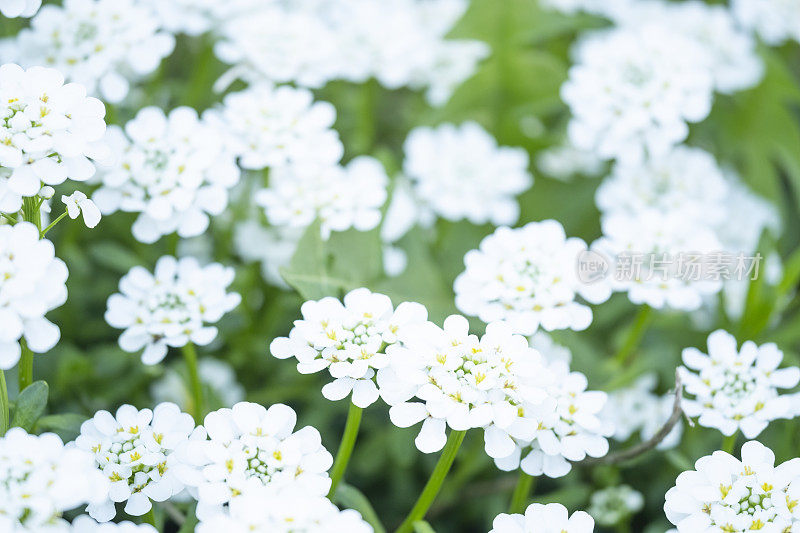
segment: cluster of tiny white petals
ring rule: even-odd
[[[91,517],[101,522],[107,522],[116,516],[115,503],[125,502],[125,512],[132,516],[142,516],[152,509],[151,501],[162,502],[180,493],[185,487],[177,475],[186,446],[196,427],[191,416],[181,412],[177,405],[170,403],[161,403],[153,410],[147,409],[139,410],[130,405],[122,405],[113,416],[109,411],[99,410],[92,418],[81,425],[81,433],[75,442],[77,448],[93,454],[97,469],[110,481],[110,487],[104,500],[90,504],[87,509]]]
[[[66,282],[68,274],[66,264],[56,257],[53,244],[49,240],[39,238],[39,230],[30,222],[20,222],[13,226],[0,224],[0,369],[10,369],[18,362],[21,352],[19,341],[23,337],[29,349],[36,353],[45,353],[59,341],[60,332],[58,327],[44,317],[47,312],[65,303],[67,296]]]
[[[793,459],[776,466],[774,452],[757,441],[748,441],[741,448],[741,461],[726,452],[718,451],[697,460],[694,470],[684,471],[677,477],[676,485],[666,492],[664,510],[670,522],[677,526],[677,533],[716,532],[745,533],[757,530],[772,533],[796,531],[800,524],[800,460]]]
[[[796,0],[732,0],[731,8],[738,22],[743,26],[753,31],[765,42],[770,45],[777,46],[789,40],[800,42],[800,3]]]
[[[260,169],[279,166],[289,163],[315,161],[325,164],[336,164],[343,156],[343,146],[333,126],[336,118],[335,108],[329,102],[314,102],[312,93],[307,89],[284,86],[276,87],[268,83],[262,83],[244,90],[226,95],[221,106],[203,114],[211,123],[230,134],[231,148],[239,157],[239,164],[246,169]]]
[[[108,484],[104,478],[94,467],[92,456],[84,451],[64,446],[60,438],[54,434],[30,435],[22,428],[11,428],[0,440],[0,531],[7,533],[69,533],[69,526],[61,517],[62,513],[84,504],[102,500],[108,491]]]
[[[381,209],[387,198],[388,177],[382,164],[372,157],[360,156],[350,161],[346,166],[314,163],[298,163],[271,169],[268,187],[257,192],[255,196],[256,203],[264,208],[267,219],[271,225],[295,228],[305,228],[317,218],[321,221],[321,236],[327,240],[332,231],[342,231],[352,228],[362,231],[374,229],[381,221]]]
[[[295,431],[297,416],[291,408],[282,404],[275,404],[268,409],[255,403],[241,402],[229,409],[225,408],[212,412],[206,416],[202,427],[208,438],[192,440],[187,448],[186,461],[181,470],[181,479],[190,486],[198,501],[197,516],[203,520],[223,512],[225,504],[248,506],[235,503],[238,498],[253,494],[255,490],[266,487],[273,497],[283,492],[299,491],[307,496],[324,496],[331,486],[327,471],[333,463],[332,455],[322,446],[320,433],[310,425]],[[266,505],[270,498],[265,498],[260,505]]]
[[[81,83],[94,95],[101,95],[106,101],[119,102],[127,96],[131,81],[155,71],[162,59],[171,53],[174,47],[174,36],[160,30],[158,19],[150,7],[136,0],[65,0],[62,6],[51,4],[45,5],[31,21],[31,27],[20,31],[14,39],[8,43],[4,54],[12,60],[28,66],[43,65],[55,68],[70,81]]]
[[[569,143],[564,143],[541,151],[536,160],[536,167],[541,172],[552,178],[566,181],[577,175],[589,177],[596,177],[602,174],[605,166],[603,161],[593,152],[579,149]]]
[[[20,17],[29,18],[36,14],[40,7],[43,0],[0,0],[0,13],[7,18],[13,18]]]
[[[225,292],[235,277],[234,269],[217,263],[201,266],[196,259],[189,257],[178,260],[170,256],[164,256],[157,261],[154,274],[139,266],[132,268],[119,282],[120,293],[109,296],[105,318],[111,326],[124,330],[119,339],[120,348],[128,352],[136,352],[143,349],[142,362],[149,365],[158,364],[166,355],[168,347],[181,347],[190,342],[200,345],[207,345],[217,336],[217,328],[209,325],[219,321],[223,315],[237,306],[241,299],[239,294]]]
[[[501,470],[510,471],[519,467],[526,473],[533,476],[543,475],[553,478],[562,477],[571,471],[570,461],[580,461],[588,457],[601,457],[607,454],[609,447],[607,437],[613,434],[613,427],[601,418],[600,414],[607,400],[606,392],[586,390],[588,384],[586,376],[579,372],[570,370],[566,362],[554,361],[546,368],[552,377],[547,387],[545,400],[537,405],[523,405],[518,414],[520,418],[518,426],[522,431],[513,436],[515,446],[509,454],[495,459],[495,463]]]
[[[256,11],[231,19],[219,30],[223,38],[215,48],[217,56],[235,67],[219,81],[225,86],[233,77],[241,77],[252,83],[261,80],[280,82],[294,82],[303,86],[318,87],[333,79],[343,79],[360,84],[373,76],[384,86],[392,89],[406,86],[416,89],[427,89],[427,99],[434,105],[443,104],[458,85],[473,74],[479,61],[488,55],[488,47],[480,41],[444,39],[468,5],[462,0],[393,0],[377,3],[367,0],[311,0],[292,2],[269,2]]]
[[[531,532],[542,533],[592,533],[594,529],[594,519],[584,511],[577,511],[570,516],[567,508],[558,503],[542,504],[534,503],[528,506],[524,514],[500,514],[493,520],[493,529],[488,533],[527,533]]]
[[[136,524],[127,521],[118,523],[111,522],[99,523],[86,515],[81,515],[74,519],[68,533],[158,533],[154,526],[145,523],[141,524]]]
[[[73,83],[65,84],[62,75],[52,68],[34,67],[24,70],[16,64],[11,63],[0,66],[0,95],[2,122],[0,129],[0,164],[3,168],[0,174],[0,212],[15,213],[22,207],[22,197],[36,196],[43,184],[56,185],[68,180],[85,181],[95,174],[95,166],[92,159],[105,159],[107,155],[100,142],[105,130],[105,108],[99,100],[87,97],[83,86]]]
[[[301,308],[303,319],[296,321],[288,337],[278,337],[269,345],[272,355],[281,359],[296,357],[298,371],[303,374],[312,373],[327,369],[334,380],[323,387],[322,393],[328,400],[339,400],[351,394],[353,403],[360,407],[365,407],[375,402],[379,395],[374,379],[377,370],[386,367],[389,363],[388,347],[398,343],[405,330],[427,321],[427,309],[418,303],[403,302],[394,309],[391,300],[386,296],[361,288],[349,292],[342,301],[332,297],[327,297],[317,301],[306,301]]]
[[[210,216],[222,214],[228,204],[228,190],[239,181],[240,173],[234,152],[229,148],[223,130],[204,119],[199,119],[196,110],[186,107],[175,108],[167,116],[160,108],[146,107],[138,112],[135,118],[127,123],[124,130],[116,126],[109,128],[106,139],[117,155],[117,160],[102,171],[102,186],[92,197],[105,215],[120,211],[140,213],[132,228],[133,236],[141,242],[152,243],[165,235],[175,232],[182,238],[203,234],[209,226]]]
[[[680,368],[686,392],[695,397],[683,401],[683,409],[689,416],[697,417],[700,425],[719,429],[725,435],[730,436],[740,430],[747,438],[755,438],[765,429],[770,421],[780,418],[791,418],[794,414],[789,398],[778,394],[778,389],[794,388],[800,380],[800,369],[793,367],[778,369],[784,355],[773,342],[759,346],[748,340],[738,350],[736,339],[730,334],[722,330],[717,330],[708,337],[708,355],[695,348],[685,348],[681,356],[686,366]]]
[[[423,422],[415,442],[418,449],[425,453],[437,452],[445,445],[447,425],[456,432],[474,428],[484,428],[485,451],[490,457],[501,458],[513,453],[515,446],[514,437],[523,438],[535,429],[520,415],[527,405],[541,405],[546,399],[545,386],[550,379],[539,352],[529,347],[526,337],[514,334],[507,324],[500,322],[489,324],[482,338],[470,334],[467,318],[453,314],[445,320],[442,328],[430,322],[413,325],[399,332],[400,343],[387,348],[390,364],[378,371],[378,382],[381,396],[391,407],[389,412],[391,421],[399,427],[408,427]]]
[[[411,179],[417,197],[437,215],[452,221],[465,219],[475,224],[513,225],[519,217],[519,207],[514,197],[531,187],[533,180],[527,169],[529,162],[527,154],[522,148],[498,147],[494,138],[476,122],[465,122],[459,126],[447,123],[435,128],[419,127],[411,131],[404,144],[405,158],[403,167],[405,175]]]
[[[184,33],[188,35],[195,36],[217,28],[221,22],[232,18],[249,14],[275,0],[229,0],[223,3],[216,0],[140,0],[140,3],[150,6],[156,14],[161,27],[172,33]]]
[[[501,320],[508,322],[515,332],[527,335],[533,334],[539,327],[549,330],[564,329],[582,330],[590,325],[592,318],[592,309],[576,301],[577,294],[593,303],[600,303],[610,295],[603,285],[581,283],[577,276],[577,264],[580,254],[586,250],[585,242],[577,238],[567,238],[560,223],[553,220],[530,223],[521,228],[501,227],[481,241],[479,249],[469,251],[464,258],[466,270],[456,278],[454,285],[456,308],[468,315],[477,316],[486,323]]]
[[[282,492],[276,495],[266,488],[257,488],[233,500],[225,511],[200,520],[196,529],[196,533],[218,533],[222,531],[236,532],[265,533],[372,533],[373,529],[356,510],[340,510],[326,497],[304,494],[298,490]]]
[[[613,439],[620,441],[625,441],[638,432],[642,441],[649,440],[662,428],[671,415],[674,407],[674,396],[669,394],[665,395],[658,395],[653,392],[657,383],[657,375],[650,373],[641,377],[630,387],[614,390],[608,393],[608,400],[605,407],[599,417],[614,427]],[[680,443],[683,429],[682,423],[679,422],[657,446],[658,450],[664,450],[674,448]]]

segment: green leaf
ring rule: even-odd
[[[12,426],[20,427],[29,432],[33,429],[34,425],[44,412],[47,404],[49,393],[49,388],[46,382],[42,381],[36,381],[23,390],[19,395],[15,403],[15,407],[12,420]]]
[[[415,533],[435,533],[435,531],[429,523],[423,520],[414,523],[413,525]]]
[[[382,524],[377,514],[368,499],[356,488],[345,483],[340,483],[334,496],[334,502],[344,507],[354,509],[362,515],[362,518],[372,526],[375,533],[385,533],[385,529]]]
[[[73,413],[66,413],[62,414],[50,415],[40,417],[35,425],[36,430],[40,432],[52,432],[57,434],[65,441],[70,441],[75,439],[80,433],[80,428],[86,417],[82,415]]]

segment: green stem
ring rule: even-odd
[[[509,509],[509,513],[524,513],[528,502],[531,491],[535,483],[536,478],[520,470],[518,481],[513,492]]]
[[[350,405],[342,438],[330,475],[331,479],[331,486],[328,497],[332,499],[337,487],[343,477],[353,451],[363,413],[363,409],[357,406],[351,402]]]
[[[23,197],[23,220],[32,223],[41,231],[41,218],[37,196],[31,197]]]
[[[442,484],[450,469],[467,431],[451,431],[444,448],[438,461],[430,477],[423,490],[409,514],[396,531],[396,533],[409,533],[413,531],[414,523],[424,518],[440,489]]]
[[[644,335],[652,317],[652,308],[646,305],[642,305],[639,310],[629,331],[620,349],[614,357],[614,360],[617,365],[624,367],[628,365],[635,350],[639,345]]]
[[[199,377],[198,368],[198,360],[194,344],[191,342],[187,342],[182,349],[189,376],[192,399],[192,407],[190,411],[195,420],[198,424],[202,423],[204,415],[203,394],[202,384]]]
[[[7,431],[10,423],[9,406],[9,401],[4,371],[0,369],[0,437],[3,437]]]
[[[33,382],[33,353],[27,345],[24,339],[20,339],[21,355],[18,365],[18,376],[19,392],[21,392]]]
[[[47,227],[40,231],[40,238],[44,238],[48,231],[49,231],[54,227],[68,214],[66,210],[64,213],[63,213],[57,218],[47,226]]]
[[[722,450],[732,455],[736,444],[738,433],[731,434],[733,435],[723,437]]]
[[[156,523],[154,509],[151,507],[150,511],[141,517],[141,523],[144,523],[152,525],[155,529]]]

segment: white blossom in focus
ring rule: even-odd
[[[270,345],[270,353],[279,359],[296,358],[298,372],[305,374],[328,370],[333,380],[322,388],[322,394],[329,400],[339,400],[351,394],[353,403],[362,408],[376,402],[379,393],[374,380],[376,371],[389,365],[388,347],[398,343],[405,330],[427,321],[427,311],[424,306],[411,302],[403,302],[395,309],[387,296],[361,288],[349,292],[342,301],[332,297],[327,297],[317,301],[306,301],[301,308],[303,319],[296,321],[288,337],[278,337]]]
[[[156,264],[154,275],[141,266],[133,267],[120,281],[120,293],[109,296],[105,319],[113,327],[125,330],[119,338],[119,347],[128,352],[137,352],[143,349],[142,362],[149,365],[157,364],[166,356],[168,347],[181,347],[190,342],[203,346],[209,344],[217,335],[217,328],[209,325],[219,321],[223,315],[237,306],[241,299],[239,294],[225,292],[234,279],[234,270],[217,263],[201,266],[196,259],[188,257],[177,260],[170,256],[163,256]]]
[[[235,162],[235,154],[227,147],[225,133],[204,119],[200,119],[193,108],[178,107],[166,115],[160,108],[146,107],[138,112],[135,118],[126,124],[124,130],[116,126],[109,128],[106,139],[118,156],[114,164],[103,170],[101,188],[94,193],[93,199],[105,215],[119,211],[140,213],[132,228],[133,236],[142,243],[153,243],[163,236],[175,232],[181,237],[197,236],[205,232],[212,216],[221,214],[228,205],[228,190],[239,181],[240,171]]]
[[[757,441],[748,441],[741,448],[741,461],[723,451],[716,451],[697,460],[694,470],[684,471],[677,477],[675,486],[666,493],[664,511],[669,521],[677,527],[677,533],[696,533],[702,531],[723,531],[733,533],[747,533],[756,530],[772,533],[796,531],[800,524],[800,461],[793,459],[776,466],[774,452]]]
[[[763,41],[772,46],[777,46],[789,40],[800,42],[800,1],[796,0],[732,0],[731,7],[734,15],[742,26],[756,33]]]
[[[117,523],[110,522],[102,523],[97,522],[87,515],[81,515],[74,519],[68,533],[159,533],[152,525],[144,523],[142,524],[135,524],[128,521]]]
[[[42,65],[55,68],[70,81],[83,84],[92,95],[101,95],[107,101],[117,103],[127,96],[131,82],[155,71],[163,58],[170,54],[174,47],[174,36],[160,30],[158,19],[150,8],[137,0],[65,0],[62,6],[51,4],[45,5],[31,21],[31,26],[22,30],[10,43],[11,49],[5,52],[15,61],[27,66]]]
[[[76,219],[78,216],[83,215],[83,219],[87,227],[94,228],[99,222],[101,218],[101,213],[93,201],[89,200],[85,194],[80,191],[76,191],[68,196],[63,194],[61,200],[65,205],[68,216],[72,219]]]
[[[28,18],[36,14],[40,7],[43,0],[0,0],[0,12],[4,17],[11,18],[21,17]]]
[[[500,514],[493,520],[493,527],[490,533],[592,533],[594,529],[594,521],[590,515],[583,511],[577,511],[570,516],[567,508],[558,503],[543,504],[533,503],[527,507],[524,515],[518,514]]]
[[[588,327],[592,320],[591,308],[576,301],[578,295],[593,303],[599,303],[607,299],[609,292],[603,285],[582,283],[577,276],[578,257],[586,250],[585,242],[577,238],[567,238],[560,223],[552,219],[528,224],[521,228],[501,227],[481,241],[479,249],[468,251],[464,258],[466,270],[457,277],[454,284],[456,307],[465,314],[478,317],[485,323],[501,320],[508,322],[516,333],[531,335],[540,327],[546,330],[565,329],[582,330]]]
[[[23,428],[10,428],[0,441],[0,531],[7,533],[70,533],[69,525],[60,518],[63,512],[87,503],[102,501],[108,491],[108,483],[94,467],[91,454],[74,448],[66,447],[56,434],[29,435]]]
[[[708,336],[708,356],[695,348],[685,348],[681,355],[685,366],[680,368],[686,392],[695,398],[683,400],[683,408],[688,416],[699,417],[698,422],[702,426],[716,428],[726,436],[732,435],[739,430],[749,439],[756,438],[767,426],[770,421],[780,418],[791,418],[794,414],[789,398],[778,394],[778,388],[788,389],[795,387],[800,381],[800,369],[793,367],[778,369],[784,355],[773,342],[759,346],[752,341],[745,341],[738,350],[736,338],[721,329]]]
[[[412,181],[415,193],[434,213],[448,220],[455,221],[465,219],[474,224],[512,225],[517,221],[519,214],[519,205],[514,197],[531,187],[533,179],[528,172],[528,156],[524,149],[498,146],[494,138],[475,122],[467,122],[460,125],[444,124],[435,128],[419,127],[410,132],[404,144],[405,157],[403,167],[404,172]]]
[[[55,346],[61,335],[57,326],[44,317],[47,312],[65,303],[67,298],[66,281],[69,273],[63,261],[56,257],[53,244],[49,240],[39,238],[39,230],[30,222],[20,222],[13,226],[0,224],[0,369],[10,369],[19,361],[21,350],[19,342],[23,337],[29,349],[36,353],[45,353]]]

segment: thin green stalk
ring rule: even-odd
[[[332,499],[337,487],[343,477],[353,451],[363,413],[363,409],[357,406],[351,402],[350,405],[342,438],[330,475],[331,479],[331,486],[328,497]]]
[[[203,390],[198,371],[198,360],[195,347],[192,342],[187,342],[182,349],[188,371],[190,383],[190,387],[192,398],[192,406],[191,413],[195,420],[198,424],[202,423],[204,415]]]
[[[33,353],[27,345],[23,338],[20,340],[21,352],[21,356],[18,365],[18,376],[19,392],[21,392],[33,382]]]
[[[722,450],[732,455],[736,444],[738,433],[731,434],[733,435],[723,437]]]
[[[63,213],[47,226],[47,227],[40,231],[40,238],[44,238],[48,231],[49,231],[59,223],[63,218],[67,216],[67,211]]]
[[[645,304],[641,306],[627,335],[620,349],[614,357],[615,364],[623,367],[629,365],[631,357],[643,338],[652,316],[652,308]]]
[[[526,508],[531,492],[536,480],[536,478],[520,470],[518,481],[513,492],[509,508],[509,513],[523,513]]]
[[[10,422],[9,405],[9,401],[4,371],[0,369],[0,437],[3,437],[8,430]]]
[[[438,461],[430,477],[423,490],[409,514],[396,531],[396,533],[409,533],[413,531],[414,523],[423,519],[438,493],[444,480],[448,474],[466,433],[466,431],[451,431],[444,448]]]
[[[41,232],[41,218],[39,206],[37,202],[37,196],[31,197],[23,197],[23,220],[33,223]]]

